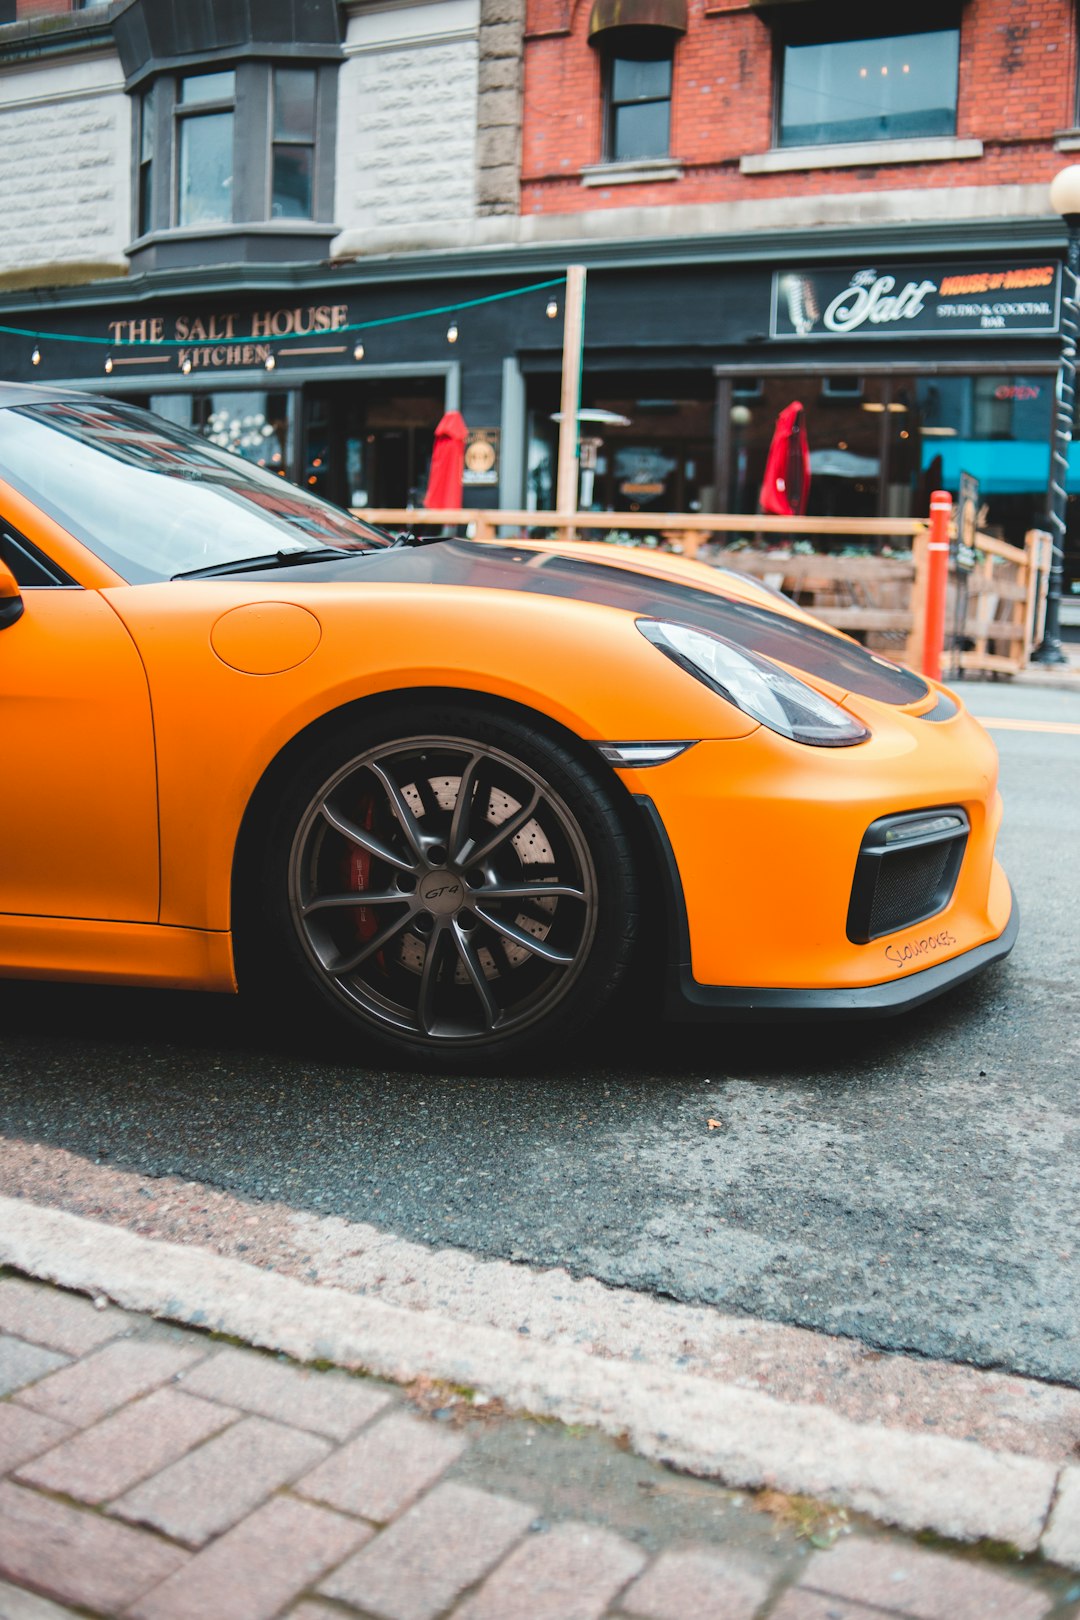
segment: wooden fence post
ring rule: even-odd
[[[912,537],[912,553],[914,572],[910,604],[911,626],[903,660],[911,669],[922,669],[924,657],[928,579],[928,531],[924,528]]]
[[[561,417],[558,451],[556,508],[561,520],[560,533],[564,539],[573,539],[575,530],[567,520],[576,512],[579,498],[579,421],[586,272],[582,265],[570,265],[566,273],[560,413]]]
[[[1030,530],[1025,536],[1025,549],[1028,554],[1028,614],[1029,636],[1025,643],[1025,663],[1029,658],[1032,647],[1042,642],[1045,626],[1046,600],[1052,557],[1053,537],[1044,530]]]

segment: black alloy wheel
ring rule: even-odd
[[[599,763],[590,767],[560,744],[517,721],[466,709],[426,713],[421,731],[416,711],[383,719],[376,731],[353,729],[324,747],[295,781],[271,839],[269,882],[278,928],[284,922],[290,955],[309,986],[355,1027],[398,1056],[475,1058],[536,1048],[537,1041],[569,1035],[598,1012],[624,974],[637,926],[637,882],[621,811]]]

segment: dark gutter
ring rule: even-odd
[[[887,253],[898,257],[996,255],[1064,252],[1064,234],[1058,218],[1021,218],[956,223],[781,231],[591,242],[577,240],[538,245],[402,253],[298,265],[227,265],[200,269],[189,267],[124,278],[123,299],[127,305],[177,298],[327,288],[330,283],[353,286],[460,279],[529,277],[560,272],[572,261],[596,270],[713,265],[779,266],[834,261],[857,261]],[[80,308],[115,302],[118,287],[112,280],[79,287],[53,287],[0,295],[3,310]]]
[[[73,55],[106,49],[111,52],[115,50],[111,24],[119,8],[114,4],[95,8],[90,11],[34,18],[0,26],[0,68],[23,64],[56,55]]]

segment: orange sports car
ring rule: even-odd
[[[0,672],[5,770],[0,806],[0,975],[232,991],[246,981],[351,1025],[365,1050],[401,1058],[499,1059],[576,1031],[630,984],[662,986],[669,1014],[686,1017],[890,1013],[922,1002],[1009,952],[1018,925],[1009,884],[993,855],[1000,815],[995,748],[955,696],[814,621],[786,600],[719,568],[605,545],[392,537],[147,412],[78,392],[0,384]]]

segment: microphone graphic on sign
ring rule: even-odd
[[[781,289],[785,298],[789,320],[799,336],[808,335],[821,315],[813,282],[808,278],[792,274],[784,276],[781,281]]]

